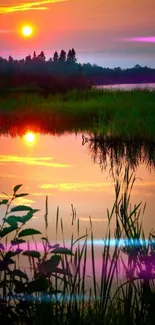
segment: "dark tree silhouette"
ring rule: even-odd
[[[73,47],[71,51],[72,55],[72,61],[74,64],[77,60],[76,57],[76,53]]]
[[[0,57],[0,89],[2,93],[5,89],[7,92],[9,88],[14,87],[21,88],[27,86],[28,88],[32,86],[37,88],[38,86],[49,91],[66,91],[73,88],[86,88],[92,85],[100,85],[126,83],[151,83],[155,82],[155,70],[147,67],[142,67],[138,64],[129,69],[122,69],[119,67],[112,69],[106,68],[88,63],[86,64],[81,64],[77,62],[76,53],[73,47],[66,53],[62,48],[60,54],[55,50],[53,57],[47,60],[43,51],[42,50],[38,56],[34,50],[33,56],[29,55],[20,60],[15,60],[12,56],[8,56],[8,60]]]
[[[12,57],[13,56],[9,56],[8,61],[10,62],[8,63],[13,63],[14,61]]]
[[[59,60],[59,62],[63,62],[62,63],[66,61],[66,52],[62,49],[60,53]]]
[[[31,60],[31,55],[27,55],[29,56],[26,56],[25,61],[25,63],[29,64],[30,63],[32,59]]]
[[[37,57],[40,61],[45,62],[46,60],[46,59],[45,55],[43,51],[41,51],[41,52]]]
[[[35,61],[37,56],[36,57],[36,52],[34,50],[33,57],[34,62]]]
[[[53,61],[54,63],[58,62],[59,58],[58,52],[56,51],[55,50],[53,57]]]
[[[67,56],[67,62],[71,63],[75,63],[77,61],[76,56],[75,50],[73,49],[71,50],[69,50]]]

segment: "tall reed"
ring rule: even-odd
[[[145,204],[142,209],[142,203],[131,206],[131,199],[132,189],[136,180],[135,174],[126,167],[124,174],[122,168],[118,168],[113,174],[115,190],[115,201],[111,210],[107,210],[108,224],[106,234],[102,241],[103,246],[101,262],[101,276],[97,276],[96,268],[95,241],[93,230],[93,222],[90,217],[89,227],[84,234],[80,236],[80,222],[72,205],[72,225],[77,227],[77,238],[72,234],[70,244],[66,246],[64,235],[63,222],[59,215],[59,210],[57,210],[56,221],[56,239],[61,233],[63,245],[58,244],[58,239],[55,245],[51,245],[48,239],[48,200],[46,197],[45,226],[47,236],[41,238],[44,250],[41,255],[36,242],[35,249],[31,250],[25,249],[23,245],[28,242],[27,236],[41,235],[37,230],[29,228],[22,230],[23,225],[31,219],[36,210],[23,206],[10,207],[11,202],[21,195],[26,195],[25,193],[17,194],[20,186],[15,187],[11,201],[4,200],[0,203],[6,205],[6,214],[0,232],[1,239],[0,248],[1,259],[0,264],[0,287],[2,291],[0,303],[0,315],[4,324],[25,324],[59,324],[70,325],[74,323],[82,325],[92,324],[117,325],[135,325],[138,321],[139,325],[154,324],[155,270],[155,237],[152,232],[146,240],[140,217],[145,213]],[[32,273],[32,279],[16,266],[16,256],[22,255],[27,256]],[[5,244],[9,242],[8,234],[15,232],[9,251],[5,251]],[[92,273],[88,269],[88,257],[89,253],[91,257]],[[23,216],[16,216],[11,214],[22,212],[28,212]],[[115,220],[115,230],[112,232],[112,224]],[[9,226],[5,227],[6,222]]]

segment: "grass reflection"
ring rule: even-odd
[[[115,166],[120,167],[124,165],[129,165],[131,170],[136,170],[140,164],[145,164],[147,168],[151,169],[155,168],[155,141],[147,141],[139,139],[126,139],[109,136],[104,135],[100,132],[96,133],[91,132],[86,136],[82,135],[82,145],[86,145],[89,149],[88,152],[90,153],[91,157],[95,164],[99,164],[102,170],[108,167],[111,172]]]

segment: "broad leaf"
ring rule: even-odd
[[[26,241],[22,239],[18,239],[18,238],[14,240],[11,240],[11,243],[13,246],[21,244],[26,243]]]
[[[11,232],[19,228],[16,226],[11,226],[9,227],[4,227],[3,230],[0,231],[0,237],[2,238]]]
[[[48,239],[45,237],[41,237],[41,240],[46,240],[44,241],[48,242]]]
[[[33,216],[34,213],[40,211],[37,209],[33,209],[33,210],[27,213],[28,214],[22,217],[22,222],[25,223],[30,220]]]
[[[60,248],[56,248],[51,251],[51,253],[60,254],[74,255],[71,250],[68,249],[64,247],[58,247]]]
[[[16,185],[13,189],[14,193],[16,193],[23,184],[18,184],[20,185]]]
[[[38,209],[34,209],[30,211],[25,215],[23,216],[17,216],[13,215],[6,218],[3,218],[4,221],[11,225],[15,225],[18,221],[19,222],[23,224],[30,220],[33,216],[34,213],[39,211]]]
[[[17,194],[16,193],[15,198],[18,198],[23,197],[28,195],[28,193],[19,193],[21,194]]]
[[[8,251],[5,256],[5,258],[10,258],[19,254],[23,251],[22,249],[18,249],[15,251]]]
[[[57,255],[53,256],[52,255],[51,259],[44,262],[40,264],[38,268],[39,272],[44,273],[42,274],[46,273],[49,273],[56,272],[56,269],[59,263],[60,263],[61,257]]]
[[[48,247],[54,249],[59,248],[60,245],[58,244],[52,245],[48,244]]]
[[[21,237],[32,235],[41,234],[41,232],[37,230],[29,228],[29,229],[22,230],[18,235],[19,239]]]
[[[23,205],[18,205],[20,206],[16,206],[11,209],[10,212],[14,212],[25,211],[30,211],[33,209],[31,207]]]
[[[16,220],[14,216],[10,216],[7,218],[3,218],[3,220],[11,226],[15,226],[16,228],[17,224],[17,220],[18,222],[17,218]]]
[[[22,271],[18,269],[14,269],[13,271],[10,271],[11,275],[21,277],[19,278],[23,278],[27,280],[28,280],[28,278],[27,274]]]
[[[0,205],[4,205],[8,204],[9,200],[5,199],[1,201],[0,200]]]
[[[23,255],[28,256],[36,258],[40,258],[41,255],[40,254],[38,251],[34,251],[30,250],[32,251],[27,251],[23,252],[22,256]]]

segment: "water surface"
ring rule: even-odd
[[[103,89],[117,90],[121,89],[119,90],[125,90],[127,91],[135,89],[145,89],[154,90],[155,88],[155,83],[140,83],[138,84],[119,84],[111,85],[107,85],[95,86],[100,89],[104,88]]]
[[[63,219],[65,231],[65,240],[70,239],[72,214],[71,203],[76,209],[76,213],[80,220],[81,232],[84,232],[89,223],[89,215],[93,219],[94,233],[95,238],[102,238],[105,232],[107,224],[107,208],[111,209],[115,199],[113,180],[110,173],[111,165],[110,152],[106,156],[106,166],[104,160],[104,167],[101,171],[103,157],[101,156],[101,152],[97,151],[96,156],[94,156],[94,148],[90,148],[90,141],[82,145],[82,134],[66,134],[59,136],[44,135],[36,133],[32,142],[28,142],[24,136],[12,138],[9,136],[0,136],[0,163],[1,167],[0,176],[1,180],[0,187],[0,192],[11,194],[13,186],[17,184],[23,184],[22,192],[28,192],[29,196],[18,199],[18,203],[30,205],[35,208],[39,208],[40,212],[35,216],[31,222],[33,226],[38,228],[42,231],[44,231],[45,198],[48,194],[49,212],[49,237],[52,241],[55,235],[55,216],[58,205],[60,208],[60,215]],[[131,161],[135,167],[135,172],[137,179],[132,194],[132,201],[134,204],[147,201],[147,207],[144,220],[144,224],[146,231],[154,227],[154,217],[155,207],[154,203],[155,191],[155,175],[154,168],[147,165],[150,158],[139,159],[136,152],[137,157],[132,157]],[[6,195],[1,194],[1,200]],[[124,167],[126,162],[124,158]]]

